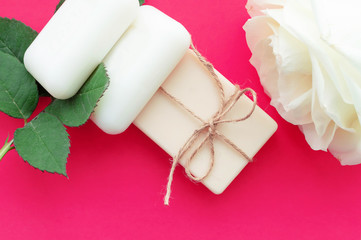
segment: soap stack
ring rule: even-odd
[[[110,79],[109,86],[99,102],[91,118],[98,127],[108,134],[118,134],[124,131],[133,121],[136,126],[174,158],[190,137],[203,123],[190,114],[188,109],[206,122],[219,110],[219,93],[208,70],[201,64],[198,58],[189,48],[191,41],[190,35],[182,25],[152,6],[139,6],[138,0],[66,0],[25,53],[24,61],[27,69],[44,88],[55,98],[66,99],[75,95],[97,66],[103,61]],[[257,107],[251,117],[244,121],[237,123],[221,124],[217,130],[244,152],[251,159],[273,134],[278,126],[261,108]],[[214,139],[215,161],[211,173],[201,182],[216,194],[221,194],[246,165],[248,161],[234,149],[219,139]],[[206,147],[199,150],[189,166],[192,176],[203,176],[210,167],[210,150]],[[247,96],[242,96],[231,110],[224,116],[228,119],[238,118],[248,113],[254,104]],[[235,86],[216,71],[224,90],[227,99],[235,92]],[[186,106],[187,110],[181,107],[166,95],[165,91]],[[180,161],[183,166],[192,153],[191,148]],[[162,91],[158,90],[162,85]]]

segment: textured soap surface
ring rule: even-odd
[[[139,5],[138,0],[66,0],[60,8],[47,24],[25,53],[24,59],[25,67],[46,90],[55,98],[64,99],[72,97],[80,88],[93,71],[101,62],[105,56],[137,16]]]
[[[135,120],[134,124],[170,155],[175,156],[188,139],[202,124],[182,108],[169,99],[164,93],[158,91]],[[220,106],[218,92],[212,79],[207,71],[190,49],[162,86],[168,92],[177,98],[186,106],[204,120],[210,119]],[[244,122],[223,124],[217,129],[252,158],[275,132],[277,128],[276,122],[257,106],[252,116]],[[248,163],[238,152],[221,140],[215,139],[215,163],[210,175],[201,182],[215,194],[221,194]],[[191,172],[198,177],[203,176],[209,167],[210,161],[210,153],[209,148],[203,148],[196,156],[190,166]],[[226,115],[224,119],[234,119],[246,115],[252,107],[252,101],[246,96],[242,96],[233,109]],[[224,87],[227,98],[234,92],[235,86],[217,72]],[[181,159],[180,164],[184,166],[186,158],[190,156],[190,151]]]
[[[91,118],[99,128],[110,134],[117,134],[123,132],[134,120],[139,113],[183,57],[188,49],[190,44],[190,35],[182,25],[155,8],[150,6],[141,6],[137,19],[120,39],[107,56],[104,61],[110,80],[109,87],[100,100]]]

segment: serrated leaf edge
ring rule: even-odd
[[[6,113],[0,110],[0,112],[2,112],[11,117],[18,119],[22,119],[26,120],[27,119],[23,113],[23,112],[19,107],[17,103],[15,102],[14,101],[13,96],[12,98],[10,94],[6,89],[5,91],[9,96],[12,101],[18,110],[22,117],[22,118],[17,117],[11,114]],[[2,54],[10,56],[12,58],[16,59],[22,65],[24,65],[24,63],[20,61],[17,57],[8,53],[1,51],[0,50],[1,54]],[[39,100],[39,93],[37,90],[38,94],[38,97],[36,98],[36,102],[34,103],[37,107]],[[26,69],[25,67],[24,67],[27,73],[31,75]],[[36,107],[35,108],[30,115],[35,111]],[[36,84],[36,80],[34,79],[35,84]],[[1,81],[0,83],[1,85]]]
[[[32,121],[37,119],[38,117],[41,113],[45,113],[55,117],[64,127],[66,132],[66,137],[68,138],[69,142],[67,145],[68,149],[68,152],[65,161],[65,170],[64,174],[59,172],[53,171],[49,171],[40,169],[33,166],[21,156],[19,152],[17,150],[18,155],[22,158],[21,159],[35,169],[39,170],[44,173],[45,172],[50,173],[55,175],[56,174],[62,175],[69,179],[67,174],[67,170],[66,166],[68,162],[68,158],[70,154],[70,146],[71,148],[70,140],[70,136],[65,126],[58,117],[53,114],[46,112],[42,111],[44,112],[39,113]],[[16,129],[14,135],[14,141],[13,143],[16,150],[16,134],[18,129],[22,129],[32,123],[30,122],[24,126],[24,127]],[[34,132],[36,132],[35,129]],[[47,145],[45,144],[44,144],[45,146]],[[49,152],[51,153],[50,150]],[[57,163],[56,160],[55,162]]]
[[[111,82],[109,75],[108,76],[108,71],[104,63],[99,64],[102,65],[105,71],[105,75],[108,80],[104,90],[100,97],[98,99],[93,110],[90,115],[90,116],[94,113],[95,109],[98,105],[99,102],[104,95],[108,88],[110,84],[110,80]]]
[[[101,95],[96,102],[89,116],[86,121],[79,125],[70,125],[66,124],[59,118],[56,115],[52,114],[52,115],[56,116],[64,126],[73,127],[78,127],[82,126],[87,123],[91,116],[94,112],[96,108],[97,107],[100,100],[104,95],[104,94],[108,88],[110,84],[110,78],[106,67],[104,63],[100,63],[97,68],[100,66],[101,66],[104,68],[106,79],[107,77],[107,82],[105,87]],[[99,88],[93,89],[90,91],[89,91],[82,93],[77,94],[75,95],[81,96],[92,91],[94,91],[98,89],[103,88],[101,87]],[[44,111],[50,114],[52,113],[50,113],[45,110],[48,108],[45,108]],[[97,71],[95,70],[93,74]],[[47,106],[50,106],[51,102],[50,104]],[[90,78],[92,75],[89,77]]]
[[[33,29],[29,26],[22,22],[14,18],[10,18],[12,19],[5,17],[0,17],[0,21],[2,20],[6,20],[12,22],[16,22],[21,24],[26,28],[33,32],[34,33],[38,34],[38,32]],[[0,40],[4,45],[12,54],[12,55],[3,51],[0,50],[2,52],[10,55],[11,56],[15,57],[20,63],[25,64],[21,61],[20,61],[12,49],[9,48],[1,38]]]

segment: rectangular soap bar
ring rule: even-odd
[[[137,16],[139,5],[138,0],[66,0],[60,8],[51,19],[26,51],[24,58],[25,67],[44,88],[54,97],[60,99],[66,99],[71,97],[77,92],[93,71],[98,66],[109,51]]]
[[[196,119],[159,90],[135,120],[134,124],[170,155],[174,157],[192,134],[197,129],[202,125],[200,121]],[[168,92],[179,100],[199,117],[207,121],[216,113],[220,105],[219,94],[214,82],[209,73],[190,49],[162,86]],[[252,116],[243,122],[222,124],[216,129],[239,147],[251,158],[256,154],[277,129],[277,123],[257,106]],[[234,149],[220,139],[216,138],[214,143],[215,149],[215,163],[210,175],[201,182],[215,194],[221,194],[247,164],[247,160]],[[197,177],[203,176],[209,168],[211,156],[209,148],[204,147],[200,151],[191,162],[190,171]],[[247,114],[252,106],[252,101],[246,96],[242,96],[224,119],[232,119],[239,118]],[[216,71],[224,88],[226,97],[231,96],[235,90],[235,86],[224,77]],[[184,166],[186,160],[190,155],[190,151],[181,159],[180,164]]]
[[[139,113],[183,57],[189,48],[190,42],[190,35],[184,27],[176,21],[155,8],[150,6],[141,6],[136,20],[121,38],[106,57],[104,61],[110,80],[109,86],[100,100],[91,118],[97,126],[107,133],[112,134],[117,134],[123,132],[134,120]]]

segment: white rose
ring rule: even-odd
[[[251,62],[257,70],[262,84],[266,92],[271,98],[271,104],[275,107],[282,117],[291,123],[299,126],[310,146],[315,150],[328,150],[345,165],[361,164],[361,25],[361,0],[249,0],[246,7],[251,17],[244,26],[246,33],[247,42],[252,52]]]

